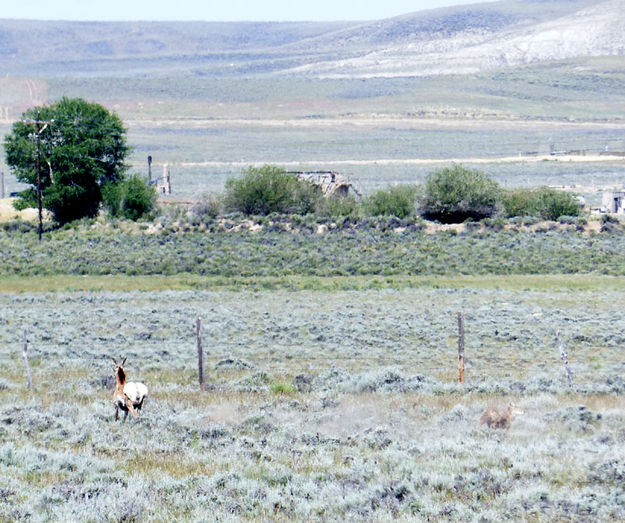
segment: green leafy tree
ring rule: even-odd
[[[102,106],[79,99],[62,98],[57,104],[32,108],[24,113],[21,120],[14,123],[12,130],[5,138],[4,144],[7,162],[18,181],[29,184],[29,188],[20,193],[16,208],[37,207],[36,137],[38,126],[32,122],[43,121],[51,122],[44,128],[40,126],[40,168],[43,207],[49,210],[60,225],[84,217],[92,217],[97,214],[102,200],[102,186],[123,181],[125,169],[124,160],[129,150],[125,137],[126,131],[120,118]]]
[[[266,165],[260,168],[251,167],[244,171],[244,177],[228,179],[225,185],[224,205],[226,210],[240,212],[250,215],[267,215],[274,212],[279,213],[306,214],[314,211],[320,198],[322,198],[321,190],[310,182],[298,179],[296,175],[276,166]]]
[[[490,217],[495,214],[501,191],[497,183],[480,171],[468,169],[459,165],[435,171],[428,177],[420,207],[421,213],[425,218],[440,221],[444,223],[460,223],[468,219],[478,220]]]

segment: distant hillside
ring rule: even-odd
[[[78,75],[82,76],[137,75],[158,73],[208,71],[214,74],[225,74],[247,68],[251,71],[270,72],[274,70],[273,61],[289,59],[281,49],[291,44],[343,29],[349,25],[345,23],[219,23],[197,22],[79,22],[0,20],[0,68],[5,74],[31,76],[57,76]],[[303,63],[288,61],[289,65]]]
[[[498,2],[424,11],[379,21],[355,23],[245,23],[157,22],[97,23],[0,20],[0,69],[6,76],[128,76],[184,74],[222,76],[284,73],[344,77],[405,76],[462,73],[575,57],[625,54],[625,10],[622,0],[506,0]]]
[[[622,0],[593,1],[575,0],[570,1],[524,0],[505,2],[434,11],[382,21],[356,31],[350,28],[342,32],[347,41],[362,40],[363,34],[371,47],[370,51],[352,58],[313,63],[297,68],[294,72],[340,77],[417,76],[473,73],[486,70],[580,57],[625,55],[625,6]]]

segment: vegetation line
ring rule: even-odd
[[[267,277],[217,277],[188,274],[168,275],[157,275],[130,276],[126,275],[87,276],[77,275],[39,276],[0,276],[0,293],[38,292],[111,291],[206,290],[226,290],[235,291],[280,289],[298,291],[304,290],[329,292],[334,291],[380,289],[435,288],[468,288],[514,290],[575,290],[580,291],[625,290],[625,278],[601,275],[542,275],[414,276],[362,276],[321,277],[301,276]]]

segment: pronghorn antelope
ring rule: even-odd
[[[524,411],[511,402],[506,409],[502,410],[492,407],[488,407],[482,414],[479,421],[479,425],[485,424],[490,428],[501,428],[508,429],[510,426],[512,421],[516,415],[524,414]]]
[[[115,420],[119,419],[119,410],[124,411],[124,421],[129,411],[135,419],[138,413],[141,409],[144,401],[148,394],[148,389],[143,383],[137,382],[126,382],[126,375],[123,366],[126,361],[126,357],[119,363],[113,358],[115,365],[115,369],[116,387],[114,393],[115,415]]]

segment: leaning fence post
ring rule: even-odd
[[[462,312],[458,312],[457,319],[458,317],[458,329],[459,333],[458,338],[458,382],[463,384],[464,372],[464,323],[463,316]]]
[[[24,330],[23,335],[23,339],[24,343],[23,348],[23,356],[26,370],[27,380],[27,385],[28,389],[32,389],[32,376],[27,354],[28,343],[27,334],[26,330]]]
[[[198,316],[196,324],[197,347],[198,355],[198,370],[200,390],[204,390],[204,376],[203,353],[202,330],[202,320]]]
[[[568,359],[568,355],[564,348],[564,345],[560,337],[560,333],[558,331],[556,334],[556,339],[558,340],[560,351],[560,357],[562,361],[565,368],[566,373],[569,387],[573,387],[572,373],[569,367]]]

